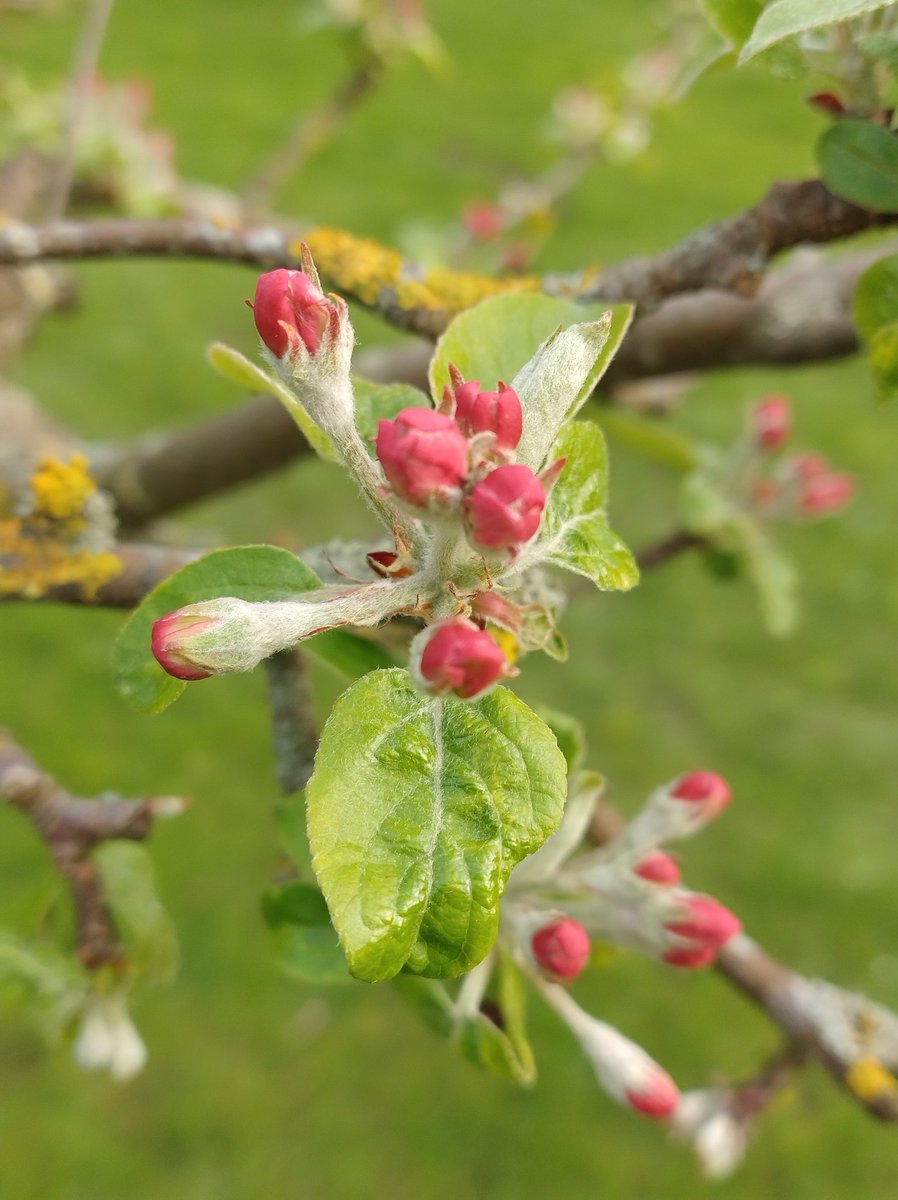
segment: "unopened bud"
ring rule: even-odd
[[[678,1089],[669,1074],[656,1064],[654,1070],[647,1072],[644,1080],[638,1089],[630,1089],[625,1093],[627,1101],[634,1110],[653,1119],[663,1119],[671,1116],[676,1110],[679,1099]]]
[[[666,885],[675,885],[680,882],[681,874],[676,861],[668,854],[662,851],[653,851],[647,855],[633,868],[634,874],[650,882]]]
[[[531,946],[534,959],[539,967],[550,977],[559,981],[570,981],[579,976],[589,960],[591,949],[589,935],[579,922],[569,917],[565,917],[539,928],[531,937]]]
[[[712,961],[717,951],[736,935],[742,928],[740,921],[733,913],[711,897],[697,894],[688,894],[681,899],[681,915],[665,924],[666,930],[691,944],[671,946],[662,956],[664,960],[672,965],[688,967],[702,966]]]
[[[407,408],[393,420],[380,420],[376,441],[376,452],[388,481],[397,495],[414,507],[427,507],[433,503],[444,504],[458,498],[468,470],[468,444],[457,424],[444,414],[424,408]]]
[[[523,418],[521,403],[514,389],[499,381],[497,392],[480,391],[480,382],[475,380],[460,385],[455,391],[455,419],[466,436],[471,437],[480,433],[489,432],[495,434],[495,449],[508,455],[515,450],[522,436]]]
[[[494,551],[515,549],[531,540],[538,531],[546,503],[545,489],[539,479],[528,466],[515,464],[501,466],[492,471],[475,485],[466,503],[467,524],[473,542],[484,549]]]
[[[670,795],[674,798],[696,806],[696,813],[700,813],[703,821],[710,821],[721,813],[730,803],[732,795],[729,785],[723,777],[715,773],[706,771],[694,771],[680,778],[670,790]]]
[[[165,671],[173,677],[187,681],[194,681],[207,678],[213,673],[191,658],[191,647],[195,645],[197,636],[214,629],[218,623],[215,617],[177,610],[154,622],[152,627],[151,644],[153,654]]]
[[[787,396],[779,394],[772,394],[756,405],[751,414],[751,429],[757,443],[765,449],[770,450],[778,448],[787,442],[791,433],[791,406]]]
[[[499,205],[488,201],[474,201],[465,206],[462,213],[462,221],[469,234],[477,241],[486,242],[494,239],[502,233],[505,226],[505,215]]]
[[[832,117],[842,117],[846,115],[846,109],[842,101],[835,93],[824,91],[807,96],[806,100],[811,106]]]
[[[851,474],[840,472],[824,472],[806,480],[801,490],[799,502],[804,513],[811,517],[820,517],[834,513],[846,505],[855,494],[855,480]]]
[[[502,677],[510,673],[504,654],[489,634],[467,619],[456,617],[431,627],[416,639],[417,645],[413,645],[413,663],[417,660],[415,673],[424,689],[434,694],[451,692],[462,699],[472,699],[482,694]]]
[[[255,324],[261,338],[270,351],[280,360],[287,354],[295,358],[301,344],[313,356],[317,353],[326,332],[339,319],[337,306],[327,298],[304,271],[280,269],[260,275],[252,307]]]
[[[829,464],[823,456],[814,452],[806,452],[789,457],[788,465],[792,473],[800,479],[806,481],[828,473]]]

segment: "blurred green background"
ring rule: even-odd
[[[2,1194],[16,1200],[248,1200],[260,1197],[410,1200],[702,1196],[709,1191],[686,1152],[605,1098],[563,1027],[531,1003],[540,1082],[527,1094],[475,1071],[427,1033],[388,987],[312,992],[276,974],[258,905],[277,863],[271,808],[276,801],[262,675],[209,681],[153,720],[125,709],[107,664],[121,616],[77,609],[3,607],[1,721],[75,792],[190,793],[197,801],[185,818],[159,826],[152,840],[162,891],[184,941],[179,981],[143,995],[134,1014],[152,1055],[146,1072],[126,1088],[77,1071],[64,1050],[49,1051],[18,1015],[0,1013]],[[529,659],[518,685],[524,697],[577,711],[589,730],[592,765],[611,777],[615,801],[630,811],[656,782],[693,766],[720,770],[733,782],[736,804],[683,855],[689,883],[721,897],[772,952],[807,974],[822,975],[898,1007],[895,639],[898,585],[893,549],[894,411],[878,408],[862,363],[709,376],[698,385],[676,423],[692,435],[731,440],[751,398],[786,389],[796,404],[798,441],[862,476],[859,498],[842,519],[796,530],[785,539],[804,576],[805,621],[796,637],[777,643],[765,636],[748,588],[714,581],[688,556],[649,576],[634,594],[578,598],[563,624],[573,650],[567,666]],[[466,201],[549,161],[537,131],[552,96],[567,82],[598,77],[654,39],[653,6],[641,0],[557,0],[551,5],[435,0],[427,8],[455,63],[444,79],[412,66],[393,74],[285,195],[283,209],[388,240],[412,217],[451,221]],[[16,374],[56,416],[95,440],[124,438],[226,409],[240,398],[203,363],[204,345],[219,338],[254,353],[255,338],[243,304],[254,274],[238,267],[154,262],[79,266],[80,311],[45,321]],[[332,36],[301,34],[298,8],[281,0],[188,0],[178,5],[122,4],[114,11],[100,66],[108,77],[143,76],[155,85],[155,121],[173,131],[183,176],[238,187],[280,142],[300,108],[316,104],[346,68]],[[804,107],[801,88],[752,71],[707,76],[683,104],[661,118],[647,155],[622,168],[595,167],[568,202],[539,265],[563,268],[652,251],[759,198],[772,180],[808,175],[820,120]],[[751,1071],[778,1043],[774,1030],[711,974],[675,973],[625,955],[577,988],[585,1003],[647,1046],[686,1088]],[[723,1198],[893,1196],[896,1142],[812,1069],[762,1122],[745,1169],[713,1190]],[[360,507],[329,466],[309,463],[186,514],[184,537],[226,543],[284,536],[313,542],[359,529]],[[613,524],[635,547],[668,531],[675,480],[612,446]],[[28,929],[50,877],[43,852],[14,813],[2,818],[0,922]],[[77,27],[78,5],[43,23],[4,21],[2,57],[47,80],[65,69]],[[389,336],[371,319],[360,320],[362,347]],[[322,705],[335,693],[332,679],[320,677]]]

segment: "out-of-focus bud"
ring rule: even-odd
[[[212,672],[205,669],[191,658],[190,651],[198,635],[214,629],[218,622],[214,616],[177,610],[153,622],[151,640],[152,653],[166,672],[173,677],[187,681],[194,681],[210,677]]]
[[[304,271],[280,269],[260,275],[252,306],[255,325],[264,344],[279,360],[288,354],[294,358],[301,344],[313,357],[318,351],[325,333],[339,322],[339,308],[327,298]]]
[[[468,443],[457,424],[444,414],[423,408],[409,408],[400,412],[393,421],[380,420],[376,441],[376,452],[388,481],[397,495],[414,507],[427,507],[432,504],[446,504],[458,498],[468,470]]]
[[[478,697],[505,675],[510,674],[505,655],[489,634],[464,617],[456,617],[435,625],[419,634],[412,646],[412,670],[422,687],[433,694],[453,693],[460,698],[466,700]]]
[[[829,469],[829,464],[823,456],[814,452],[805,452],[792,456],[788,461],[788,466],[792,474],[805,481],[826,474]]]
[[[703,966],[713,960],[717,951],[736,935],[742,928],[740,921],[733,913],[711,897],[698,894],[688,894],[681,899],[681,916],[665,922],[665,929],[679,938],[685,939],[685,943],[672,946],[662,954],[662,959],[672,965],[687,967]]]
[[[472,540],[477,546],[490,551],[512,550],[528,542],[538,532],[546,502],[546,492],[540,480],[528,466],[515,464],[501,466],[492,471],[476,484],[465,504],[468,529]]]
[[[476,593],[471,599],[472,616],[479,621],[495,625],[514,634],[520,632],[523,624],[524,614],[519,606],[494,590]]]
[[[626,1093],[626,1099],[634,1110],[653,1119],[662,1119],[672,1116],[677,1107],[679,1099],[678,1089],[668,1073],[656,1065],[654,1071],[647,1071],[638,1088],[631,1088]]]
[[[675,860],[668,854],[662,851],[653,851],[640,860],[633,869],[634,874],[650,882],[666,885],[675,885],[681,881],[681,873]]]
[[[825,472],[805,480],[800,492],[799,503],[805,515],[816,518],[832,514],[842,508],[853,498],[856,488],[854,476],[843,472]]]
[[[516,448],[522,436],[523,418],[521,403],[514,389],[499,381],[497,392],[480,391],[480,381],[470,381],[460,385],[455,391],[455,419],[466,436],[470,437],[480,433],[489,432],[495,434],[495,448],[502,453],[511,454]]]
[[[806,97],[807,103],[827,115],[834,117],[842,117],[846,115],[846,109],[840,98],[834,92],[819,92]]]
[[[710,821],[720,814],[730,803],[732,795],[729,785],[723,777],[715,773],[706,771],[695,771],[681,777],[670,790],[670,795],[674,798],[696,806],[696,814],[700,813],[703,821]]]
[[[73,1055],[79,1066],[91,1070],[107,1070],[114,1079],[125,1081],[142,1071],[147,1059],[146,1047],[128,1013],[124,997],[117,993],[106,996],[94,996],[88,1000],[73,1048]]]
[[[497,238],[503,231],[505,227],[505,215],[500,205],[487,201],[476,201],[468,204],[464,207],[462,214],[462,223],[467,231],[475,241],[486,242]]]
[[[704,1173],[712,1179],[724,1178],[732,1174],[744,1158],[750,1126],[755,1114],[747,1112],[739,1116],[733,1111],[731,1096],[727,1090],[714,1088],[691,1091],[681,1095],[672,1128],[674,1135],[690,1143]]]
[[[589,936],[580,922],[568,917],[563,917],[536,930],[531,939],[531,947],[534,959],[539,967],[550,977],[559,981],[570,981],[579,976],[589,960],[591,945]]]
[[[788,441],[791,433],[791,406],[787,396],[780,394],[772,394],[761,401],[752,411],[750,421],[752,433],[758,444],[766,450],[772,450],[780,447]]]

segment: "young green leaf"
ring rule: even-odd
[[[700,6],[709,22],[718,33],[729,42],[737,47],[741,46],[750,35],[763,9],[762,0],[700,0]]]
[[[853,297],[853,316],[859,333],[864,339],[870,340],[879,328],[898,322],[898,253],[883,258],[873,264],[858,280]]]
[[[824,181],[834,193],[875,212],[898,212],[898,140],[889,130],[868,122],[842,120],[825,131],[817,141],[816,155]]]
[[[88,974],[74,956],[64,955],[50,945],[27,941],[8,930],[0,930],[0,999],[5,1003],[25,1004],[42,1019],[49,1033],[57,1033],[79,1008],[88,989]]]
[[[649,461],[655,462],[679,471],[692,471],[698,462],[694,445],[686,435],[659,420],[605,406],[597,416],[597,421],[613,445],[618,443]]]
[[[632,554],[607,525],[604,508],[608,489],[607,451],[601,429],[593,422],[575,421],[564,429],[552,448],[550,458],[566,457],[567,462],[552,492],[546,514],[539,549],[552,564],[585,576],[602,590],[628,590],[638,583],[639,571]]]
[[[396,669],[372,673],[340,696],[324,729],[308,794],[308,825],[315,869],[354,976],[371,982],[390,978],[403,969],[435,978],[462,975],[483,958],[496,936],[500,898],[512,867],[549,837],[560,819],[566,791],[565,761],[550,730],[523,702],[503,687],[473,703],[422,696],[413,688],[406,672]]]
[[[176,974],[178,965],[178,943],[174,928],[158,896],[152,859],[146,847],[136,842],[112,839],[99,845],[93,853],[100,870],[106,900],[126,948],[135,980],[143,984],[169,981]]]
[[[339,457],[329,437],[314,422],[295,394],[276,378],[254,363],[237,350],[222,343],[215,342],[207,348],[207,358],[211,366],[224,377],[253,392],[267,393],[278,399],[285,407],[312,448],[320,457],[333,462],[340,462]]]
[[[114,648],[113,664],[119,689],[139,710],[157,714],[180,696],[187,685],[167,674],[151,654],[151,629],[154,621],[181,606],[226,595],[250,601],[282,600],[322,586],[316,574],[291,552],[272,546],[244,546],[215,551],[180,569],[156,588],[140,604],[122,630]],[[374,643],[342,630],[334,630],[315,635],[303,647],[349,677],[392,663],[392,659]]]
[[[773,637],[784,637],[793,633],[799,621],[798,580],[793,566],[781,553],[752,518],[746,517],[733,523],[731,529],[745,563],[747,573],[755,588],[765,627]]]
[[[582,764],[586,754],[586,735],[582,722],[572,715],[540,705],[537,710],[538,714],[552,731],[565,758],[569,777],[576,773]]]
[[[262,905],[263,915],[271,930],[274,953],[277,964],[287,975],[306,982],[325,984],[350,982],[346,962],[331,922],[326,903],[319,889],[313,885],[293,880],[285,885],[269,889],[263,896]]]
[[[888,7],[890,0],[775,0],[764,9],[740,55],[739,62],[744,63],[759,53],[784,40],[807,31],[854,18],[865,13]]]
[[[868,360],[877,386],[878,398],[884,402],[892,400],[898,395],[898,322],[894,322],[876,330],[870,339]]]

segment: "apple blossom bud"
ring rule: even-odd
[[[799,503],[805,515],[812,517],[820,517],[831,514],[845,506],[855,493],[855,480],[851,474],[840,472],[825,472],[805,480],[799,498]]]
[[[485,242],[495,239],[502,233],[505,225],[505,216],[500,205],[487,201],[475,201],[466,205],[462,212],[462,221],[467,231],[476,241]]]
[[[791,431],[791,406],[787,396],[779,394],[772,394],[764,399],[752,410],[750,423],[753,435],[758,445],[767,450],[773,450],[783,445],[789,438]]]
[[[647,881],[664,885],[675,885],[680,882],[681,874],[678,865],[670,855],[662,851],[653,851],[646,856],[633,868],[634,874]]]
[[[625,1094],[627,1101],[634,1110],[653,1119],[663,1119],[671,1116],[676,1110],[679,1099],[678,1089],[668,1073],[655,1064],[654,1070],[647,1072],[644,1080],[638,1089],[627,1090]]]
[[[827,473],[829,469],[829,464],[823,456],[814,452],[805,452],[794,456],[788,460],[788,465],[792,473],[800,479],[809,480]]]
[[[179,609],[153,622],[151,640],[152,653],[166,672],[173,677],[187,681],[194,681],[207,678],[212,674],[190,658],[190,647],[196,635],[213,629],[217,622],[214,617],[184,612]]]
[[[280,269],[260,275],[252,306],[255,325],[263,342],[276,357],[281,359],[289,353],[293,358],[301,343],[311,355],[316,355],[326,330],[339,319],[337,307],[327,298],[304,271]]]
[[[455,391],[455,419],[466,436],[470,437],[479,433],[490,432],[495,435],[495,447],[498,451],[509,454],[515,450],[521,438],[523,429],[523,415],[520,401],[514,389],[499,381],[497,392],[481,391],[479,381],[474,380],[461,384]]]
[[[842,101],[835,93],[824,91],[807,96],[806,100],[809,105],[830,116],[837,117],[845,116],[847,111]]]
[[[475,484],[465,504],[468,528],[474,544],[488,550],[512,550],[529,541],[538,532],[546,502],[546,493],[539,479],[528,466],[515,464],[498,467]]]
[[[510,674],[505,655],[489,634],[464,617],[456,617],[433,626],[422,634],[413,642],[412,659],[415,673],[424,689],[433,694],[451,692],[462,699],[472,699],[482,694],[504,675]]]
[[[696,811],[700,811],[703,821],[710,821],[722,812],[730,803],[732,796],[731,790],[726,780],[716,773],[705,771],[695,771],[681,777],[671,789],[670,794],[673,798],[684,801],[688,804],[697,806]]]
[[[570,981],[579,976],[589,960],[591,945],[588,933],[578,921],[568,917],[564,917],[540,928],[532,935],[531,946],[534,959],[539,967],[550,977],[559,981]]]
[[[376,451],[385,475],[397,495],[415,507],[426,507],[433,502],[446,503],[458,497],[468,472],[468,444],[462,432],[453,420],[444,414],[423,408],[409,408],[400,412],[394,420],[381,420],[376,438]]]
[[[737,934],[742,928],[740,921],[733,913],[711,897],[697,894],[689,894],[683,897],[681,906],[682,916],[665,923],[665,930],[693,944],[673,945],[662,954],[663,960],[672,965],[684,967],[697,967],[707,965],[714,960],[717,951]]]
[[[139,1073],[147,1062],[147,1049],[128,1013],[125,998],[120,992],[105,996],[94,995],[88,998],[73,1048],[73,1055],[78,1065],[89,1070],[106,1069],[115,1080],[124,1081]]]

